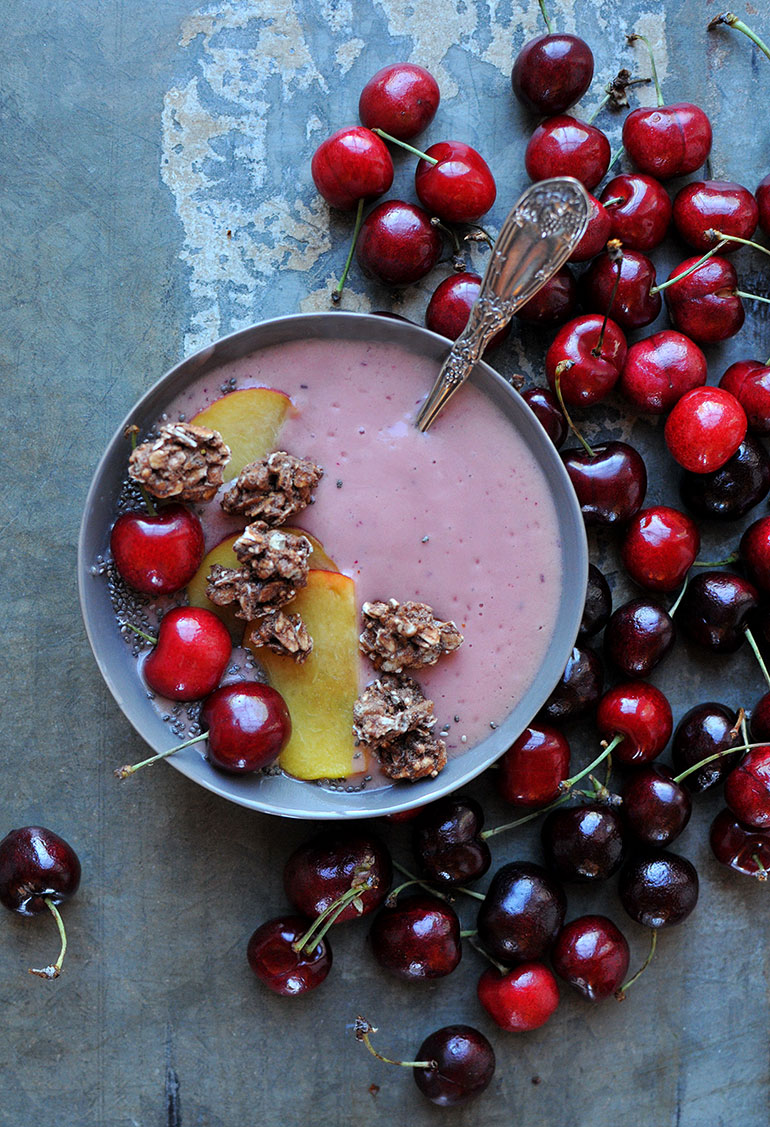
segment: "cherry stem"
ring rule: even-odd
[[[461,938],[466,938],[471,939],[477,935],[477,929],[468,929],[466,930],[461,930],[460,934]]]
[[[770,687],[770,673],[760,651],[756,641],[750,628],[744,627],[744,634],[755,656],[769,689]]]
[[[402,883],[388,893],[385,901],[386,905],[390,907],[395,906],[398,896],[404,889],[414,885],[420,885],[421,887],[425,887],[424,883],[416,878]]]
[[[621,276],[623,256],[621,246],[617,240],[609,240],[607,252],[617,269],[616,275],[610,298],[603,320],[596,346],[591,351],[593,356],[600,358],[608,319],[617,293]]]
[[[560,790],[565,791],[569,790],[578,782],[587,775],[589,775],[604,761],[610,757],[612,752],[624,738],[623,733],[617,733],[607,745],[606,743],[598,757],[576,775],[560,783]]]
[[[371,1054],[381,1061],[392,1065],[415,1068],[432,1069],[437,1069],[439,1064],[435,1061],[401,1061],[388,1058],[376,1050],[371,1044],[370,1035],[379,1031],[359,1015],[354,1024],[354,1031],[357,1040],[365,1045]]]
[[[541,12],[549,34],[553,34],[553,26],[545,5],[544,0],[539,0],[539,4]]]
[[[648,84],[651,80],[646,77],[631,79],[628,70],[623,68],[614,79],[605,86],[605,96],[587,120],[587,124],[592,124],[602,109],[611,103],[618,109],[629,106],[625,91],[632,86],[642,84]]]
[[[742,298],[759,301],[770,305],[770,298],[742,291],[736,289],[733,291],[734,295]]]
[[[131,623],[126,621],[121,621],[119,624],[121,628],[127,628],[154,646],[158,644],[158,639],[137,627]]]
[[[701,768],[725,756],[741,751],[748,751],[754,748],[767,746],[767,741],[760,742],[745,742],[741,744],[723,749],[715,753],[699,762],[694,764],[673,778],[673,782],[679,784],[690,775]]]
[[[564,401],[561,389],[561,376],[564,371],[568,371],[574,365],[574,361],[568,360],[563,360],[556,366],[554,377],[555,389],[560,408],[569,427],[590,457],[595,457],[595,453],[574,423]]]
[[[670,618],[672,618],[676,612],[688,587],[689,576],[686,576],[681,590],[675,601],[669,609],[668,613]]]
[[[478,243],[483,243],[490,249],[494,248],[495,239],[485,228],[477,224],[470,224],[468,230],[463,237],[464,241],[468,241]]]
[[[206,739],[208,735],[208,730],[183,742],[165,751],[160,752],[144,760],[133,765],[125,765],[115,770],[114,774],[116,778],[123,780],[127,778],[132,774],[144,767],[153,764],[174,754],[180,750],[193,745]]]
[[[738,553],[733,553],[721,561],[695,560],[691,566],[694,567],[718,567],[730,565],[738,561],[740,557],[739,557]]]
[[[146,488],[143,484],[139,484],[138,487],[148,512],[151,517],[157,516],[157,510]],[[137,425],[129,425],[124,432],[125,436],[130,439],[132,451],[136,450],[138,429]]]
[[[714,238],[723,242],[733,242],[750,247],[770,256],[770,249],[752,240],[735,235],[731,235],[714,228],[710,228],[705,232],[706,236]]]
[[[393,143],[435,166],[439,163],[438,159],[430,156],[413,146],[404,141],[389,134],[378,127],[374,127],[372,131],[386,141]]]
[[[311,952],[321,941],[329,929],[348,906],[362,895],[363,891],[372,886],[370,871],[366,870],[367,876],[363,877],[355,876],[352,885],[323,910],[312,922],[310,927],[306,933],[292,944],[293,950],[299,954],[304,950]],[[358,905],[359,915],[363,910],[363,904]]]
[[[665,105],[657,72],[654,55],[649,39],[643,35],[638,33],[634,33],[626,36],[628,43],[632,45],[640,40],[647,49],[650,60],[652,77],[655,87],[658,107]]]
[[[770,59],[770,49],[755,32],[732,12],[725,12],[711,20],[707,26],[707,30],[713,30],[719,25],[724,24],[744,34]]]
[[[452,262],[453,268],[457,270],[466,270],[466,264],[462,255],[462,249],[459,238],[455,230],[445,224],[438,217],[434,216],[430,219],[431,225],[444,233],[451,241],[453,249]]]
[[[663,291],[675,283],[687,277],[720,251],[727,241],[725,238],[715,245],[711,250],[707,252],[695,263],[686,270],[672,278],[651,288],[650,295]]]
[[[755,879],[765,882],[768,877],[768,871],[761,859],[758,853],[752,854],[752,859],[757,866],[758,871],[754,874]]]
[[[58,977],[61,971],[63,961],[67,948],[67,941],[65,928],[60,914],[55,904],[49,897],[45,897],[44,902],[54,916],[58,929],[61,943],[59,955],[55,963],[43,968],[30,968],[29,973],[42,978],[49,979],[53,979]]]
[[[541,807],[514,821],[484,831],[479,835],[484,840],[510,830],[514,829],[531,821],[546,813],[563,805],[571,799],[572,794],[565,794],[553,802],[545,806]]]
[[[607,172],[605,175],[613,168],[624,152],[624,146],[621,144],[612,154],[611,152],[610,160],[607,167]]]
[[[493,958],[484,948],[480,943],[471,939],[471,946],[499,971],[500,975],[506,975],[510,970]]]
[[[460,892],[468,896],[482,901],[486,899],[485,895],[474,890],[469,889],[464,886],[456,885],[452,887],[454,891]]]
[[[644,962],[637,972],[625,983],[620,988],[615,995],[617,1001],[623,1001],[627,990],[635,983],[644,972],[650,964],[654,956],[657,943],[657,929],[651,929],[650,949]]]
[[[358,201],[356,216],[353,232],[347,257],[342,274],[331,294],[331,299],[334,304],[339,304],[352,261],[353,255],[360,231],[363,219],[364,200],[362,196]]]
[[[403,874],[412,882],[420,886],[433,895],[448,902],[451,899],[443,893],[437,890],[427,882],[418,878],[397,861],[393,860],[393,867]]]

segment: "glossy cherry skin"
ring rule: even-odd
[[[573,807],[563,807],[548,814],[541,828],[541,840],[547,866],[560,880],[592,883],[608,879],[621,865],[624,853],[623,823],[620,814],[608,806],[589,803]]]
[[[0,842],[0,903],[9,910],[25,916],[33,916],[46,910],[46,899],[57,905],[73,896],[79,887],[81,875],[81,865],[75,850],[61,837],[45,827],[32,825],[10,831]]]
[[[684,785],[675,782],[671,771],[667,768],[656,765],[643,768],[634,774],[624,789],[622,810],[625,827],[637,842],[656,848],[667,846],[679,836],[689,821],[692,810],[692,800]]]
[[[473,1027],[465,1025],[454,1025],[440,1028],[426,1038],[417,1051],[416,1060],[435,1062],[435,1067],[426,1069],[418,1068],[411,1070],[418,1089],[434,1104],[444,1107],[462,1104],[478,1095],[488,1087],[494,1074],[495,1066],[494,1050],[485,1036]]]
[[[589,191],[596,187],[607,171],[611,154],[609,141],[602,131],[591,125],[564,114],[547,118],[536,127],[525,150],[525,166],[528,174],[533,181],[562,176],[571,176],[579,180]]]
[[[588,713],[594,708],[601,694],[604,677],[601,661],[595,651],[585,645],[576,645],[573,649],[562,676],[538,715],[538,719],[548,724],[564,724]]]
[[[564,401],[569,405],[586,406],[601,402],[615,385],[626,357],[627,346],[625,336],[617,324],[608,318],[604,325],[604,317],[597,314],[578,316],[560,329],[546,353],[546,374],[551,390],[556,390],[557,368],[565,364],[559,374],[559,385]],[[604,334],[600,346],[599,341],[604,327]]]
[[[621,872],[618,890],[623,907],[632,919],[644,926],[658,929],[679,924],[693,911],[698,899],[699,883],[696,869],[687,859],[670,852],[653,850],[643,852],[630,860]]]
[[[643,459],[634,448],[623,442],[609,442],[593,446],[593,457],[581,448],[571,448],[562,452],[562,459],[578,498],[586,526],[624,524],[639,510],[644,500],[647,486],[647,474]]]
[[[704,163],[711,149],[712,131],[708,116],[698,107],[689,103],[677,103],[664,106],[637,108],[627,115],[623,123],[622,139],[625,149],[636,166],[643,172],[663,180],[693,172]]]
[[[404,896],[394,907],[384,907],[374,919],[370,932],[370,940],[375,958],[380,965],[397,977],[407,981],[413,981],[438,978],[450,974],[460,962],[462,951],[459,920],[448,902],[426,894]]]
[[[736,712],[719,702],[704,702],[690,709],[679,721],[672,740],[672,758],[678,774],[721,751],[739,744]],[[728,756],[722,756],[703,766],[682,781],[682,785],[694,793],[699,793],[721,781],[741,757],[741,751]]]
[[[551,959],[555,972],[573,987],[588,1001],[600,1001],[615,995],[625,980],[628,971],[630,956],[628,942],[613,922],[608,918],[600,915],[586,915],[577,918],[566,924],[557,938],[551,953]]]
[[[363,125],[370,129],[378,128],[402,140],[408,140],[418,134],[430,124],[434,117],[440,101],[440,92],[436,80],[426,69],[415,64],[403,62],[389,65],[378,71],[365,85],[359,98],[359,116]]]
[[[673,719],[670,704],[662,692],[650,683],[642,681],[630,681],[614,687],[606,692],[599,703],[597,711],[597,727],[601,736],[608,741],[619,734],[624,737],[612,752],[614,761],[627,766],[634,766],[650,762],[660,754],[670,738],[673,726]]]
[[[586,598],[578,636],[583,639],[591,637],[604,628],[610,617],[612,610],[612,597],[609,583],[600,570],[593,564],[589,562],[589,568]]]
[[[289,857],[284,868],[283,881],[286,896],[296,910],[309,920],[319,916],[355,884],[360,887],[359,907],[354,903],[348,904],[336,918],[336,923],[358,918],[378,908],[384,900],[392,884],[393,872],[390,854],[384,843],[375,835],[354,830],[346,831],[323,831],[299,846]]]
[[[174,608],[163,617],[158,633],[157,643],[143,665],[142,672],[147,683],[154,692],[173,700],[189,701],[200,699],[210,694],[217,686],[227,666],[232,650],[230,634],[219,617],[206,609],[188,606]]]
[[[751,711],[749,730],[752,741],[757,742],[770,740],[770,692],[763,695]],[[733,742],[738,743],[737,739]]]
[[[540,115],[561,114],[581,98],[590,85],[594,71],[594,58],[589,46],[583,39],[567,33],[548,33],[536,37],[526,42],[516,57],[512,72],[512,85],[514,93],[526,108]]]
[[[747,434],[735,454],[717,470],[710,474],[683,472],[680,481],[680,491],[684,504],[698,515],[714,519],[729,521],[742,517],[767,496],[770,491],[770,458],[761,442]]]
[[[557,449],[563,445],[568,432],[568,426],[554,393],[547,388],[533,387],[522,392],[522,397],[534,413]]]
[[[731,262],[720,256],[715,256],[699,266],[691,273],[670,285],[664,292],[669,316],[677,329],[698,343],[718,343],[736,334],[745,322],[745,312],[741,298],[737,295],[738,281],[735,269]],[[683,274],[698,262],[697,257],[685,260],[670,273],[669,280]]]
[[[491,956],[506,965],[540,960],[547,953],[563,924],[566,907],[566,898],[560,885],[542,866],[529,862],[511,862],[498,869],[492,879],[484,901],[480,906],[477,923],[479,939]]]
[[[770,366],[757,360],[737,361],[729,366],[719,381],[719,386],[734,395],[739,401],[746,412],[749,428],[756,434],[764,436],[770,435]]]
[[[739,821],[753,829],[770,830],[770,745],[763,745],[750,749],[739,764],[725,778],[724,796],[726,804]]]
[[[247,947],[247,958],[252,971],[270,990],[282,996],[296,996],[307,992],[319,986],[327,976],[332,966],[332,950],[325,937],[309,951],[305,949],[296,952],[294,945],[309,931],[310,923],[306,918],[288,915],[270,920],[258,927],[250,937]]]
[[[746,579],[726,572],[706,571],[698,574],[691,580],[676,613],[676,620],[691,640],[715,653],[733,653],[743,644],[746,626],[759,603],[759,591]]]
[[[269,685],[256,682],[240,682],[225,685],[215,690],[204,702],[200,716],[201,728],[207,731],[208,759],[215,766],[229,773],[239,774],[258,770],[272,763],[284,748],[291,735],[291,720],[283,697]]]
[[[499,1027],[509,1032],[526,1032],[539,1028],[547,1022],[558,1006],[559,996],[556,980],[550,969],[541,962],[526,962],[504,973],[491,966],[484,970],[478,982],[477,993],[482,1006]]]
[[[396,286],[410,284],[425,276],[435,265],[441,253],[442,241],[438,229],[431,224],[429,215],[419,206],[399,200],[388,200],[378,204],[364,219],[356,245],[356,258],[364,273],[384,284]]]
[[[633,679],[647,677],[671,650],[675,642],[676,630],[672,619],[664,609],[648,599],[639,599],[624,604],[613,613],[606,627],[604,637],[604,652],[611,664],[625,677]]]
[[[116,568],[126,583],[137,591],[153,596],[172,594],[184,587],[194,576],[203,558],[205,545],[202,528],[197,516],[181,504],[173,503],[158,510],[154,517],[142,511],[123,513],[116,521],[111,533],[110,546]]]
[[[747,189],[736,183],[723,181],[698,181],[686,185],[680,189],[675,198],[673,208],[673,219],[678,233],[687,244],[697,251],[702,253],[711,249],[718,240],[708,232],[713,230],[751,240],[757,226],[760,211],[753,196]],[[728,243],[721,249],[724,255],[738,248],[739,244]]]
[[[515,315],[520,321],[540,326],[549,326],[561,324],[576,314],[578,300],[578,288],[574,277],[567,267],[563,266],[538,291],[533,297],[516,311]]]
[[[639,511],[629,522],[621,546],[621,555],[624,566],[630,577],[641,586],[651,591],[672,592],[680,586],[696,558],[700,548],[700,534],[694,521],[687,515],[668,506],[659,505]]]
[[[650,292],[656,281],[655,267],[651,260],[642,253],[631,250],[624,250],[620,266],[620,281],[615,292],[618,267],[605,251],[593,260],[581,281],[582,298],[584,307],[593,312],[607,312],[624,329],[635,329],[644,327],[656,319],[662,307],[661,294]]]
[[[668,193],[658,181],[646,175],[633,173],[616,176],[603,189],[600,198],[610,217],[611,237],[620,239],[624,247],[639,251],[648,251],[659,245],[665,237],[671,220],[672,206]]]
[[[387,148],[379,137],[363,126],[356,126],[336,131],[317,148],[311,162],[311,174],[317,190],[330,206],[344,210],[355,208],[360,200],[371,201],[389,190],[393,179],[393,164]]]
[[[431,297],[426,310],[425,323],[427,328],[454,341],[462,333],[468,322],[470,311],[478,296],[481,284],[481,276],[472,272],[459,272],[451,275],[439,284]],[[493,335],[485,349],[485,354],[492,351],[507,338],[511,330],[511,321]]]
[[[559,730],[544,724],[538,725],[534,723],[527,727],[500,759],[497,775],[498,789],[502,798],[512,805],[533,808],[544,806],[554,800],[560,794],[560,784],[569,776],[570,750],[569,743]]]
[[[620,376],[618,388],[623,396],[640,411],[652,414],[666,414],[681,397],[689,391],[706,383],[708,373],[706,357],[700,348],[686,336],[673,330],[663,330],[630,345]]]
[[[474,223],[492,207],[496,197],[496,187],[494,178],[487,164],[478,152],[465,143],[457,141],[445,141],[432,145],[425,153],[437,161],[435,165],[425,160],[419,160],[415,174],[415,186],[419,200],[430,214],[437,216],[446,222]]]
[[[718,861],[740,873],[766,882],[770,868],[770,832],[748,828],[735,818],[730,810],[725,809],[716,816],[711,826],[709,839],[712,852]]]
[[[765,176],[758,186],[755,192],[755,198],[757,202],[759,215],[759,226],[766,235],[770,235],[770,174]]]
[[[588,192],[589,206],[589,216],[586,230],[567,261],[580,263],[590,260],[602,251],[610,237],[611,225],[610,217],[603,205],[592,194]]]
[[[480,878],[488,869],[491,863],[489,846],[480,836],[484,821],[483,811],[478,801],[466,796],[451,796],[430,804],[421,811],[413,827],[412,845],[421,874],[429,880],[445,885],[462,885]]]
[[[770,517],[762,517],[749,526],[744,532],[739,545],[739,554],[749,577],[762,593],[770,593]]]
[[[708,386],[696,388],[686,394],[675,404],[665,424],[664,437],[670,453],[683,468],[695,473],[710,473],[720,468],[734,455],[746,435],[747,421],[745,412],[736,398],[722,388]]]

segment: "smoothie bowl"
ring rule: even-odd
[[[561,460],[535,417],[509,384],[483,362],[425,435],[412,424],[447,352],[447,341],[414,325],[374,315],[331,313],[291,316],[266,322],[223,339],[177,365],[140,400],[116,433],[100,463],[88,496],[79,544],[79,581],[85,625],[101,672],[120,707],[140,735],[158,752],[199,732],[197,704],[176,704],[149,691],[141,669],[150,649],[125,623],[153,632],[168,607],[186,603],[216,610],[233,634],[234,650],[222,682],[265,679],[283,694],[292,717],[292,735],[277,763],[261,773],[227,774],[207,761],[205,740],[170,758],[177,769],[217,794],[247,807],[290,817],[326,819],[379,816],[430,801],[468,782],[503,753],[544,703],[564,668],[579,627],[586,588],[587,552],[582,516]],[[137,426],[140,440],[180,421],[218,431],[231,453],[224,469],[225,485],[210,502],[189,504],[200,520],[205,540],[203,561],[186,589],[168,599],[139,596],[118,576],[110,554],[110,532],[120,513],[140,508],[142,499],[127,478],[126,425]],[[232,550],[249,518],[224,511],[220,501],[244,465],[280,449],[324,469],[309,504],[285,523],[311,546],[306,584],[285,610],[300,609],[315,643],[302,665],[263,647],[237,605],[213,605],[207,595],[207,576],[239,564]],[[355,697],[383,674],[359,648],[362,608],[387,607],[392,599],[399,605],[426,604],[462,638],[434,663],[411,670],[435,713],[434,735],[447,761],[433,778],[395,782],[383,770],[384,757],[354,738],[352,718]]]

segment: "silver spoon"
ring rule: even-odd
[[[416,424],[419,430],[426,431],[455,392],[466,380],[491,337],[508,323],[515,311],[527,302],[564,264],[585,231],[590,213],[588,194],[575,178],[564,177],[545,180],[533,185],[524,192],[504,222],[496,241],[466,327],[454,343],[430,393],[417,415]]]

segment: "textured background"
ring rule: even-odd
[[[321,308],[346,252],[348,217],[330,215],[309,181],[309,156],[327,132],[355,121],[359,88],[383,63],[406,57],[432,68],[442,87],[443,103],[425,141],[461,137],[486,152],[500,189],[488,226],[498,225],[524,182],[522,153],[530,123],[509,94],[513,54],[539,25],[533,0],[231,0],[218,3],[6,0],[0,13],[4,60],[0,82],[0,288],[4,414],[0,518],[6,559],[0,572],[4,629],[2,827],[46,823],[76,845],[83,862],[82,892],[65,910],[71,944],[64,975],[51,984],[29,977],[25,968],[49,960],[55,940],[51,924],[4,914],[0,927],[0,1125],[36,1123],[66,1127],[227,1127],[257,1123],[434,1123],[443,1114],[421,1100],[410,1078],[370,1059],[345,1026],[360,1011],[380,1026],[383,1050],[410,1055],[428,1031],[448,1021],[471,1021],[493,1036],[500,1066],[484,1101],[452,1113],[454,1124],[609,1125],[633,1119],[639,1127],[763,1127],[768,1121],[767,889],[719,868],[708,853],[705,834],[719,797],[705,796],[680,844],[702,871],[701,904],[686,925],[661,937],[658,959],[624,1004],[592,1008],[566,993],[552,1022],[534,1035],[506,1036],[489,1023],[474,997],[481,962],[470,949],[453,978],[420,989],[393,982],[374,966],[365,946],[366,923],[335,934],[335,971],[321,990],[297,1001],[278,1000],[257,986],[244,960],[245,943],[256,924],[284,908],[280,874],[284,858],[310,827],[266,819],[212,798],[166,766],[119,788],[110,769],[142,751],[99,678],[80,623],[75,582],[75,544],[83,500],[100,451],[134,399],[179,357],[226,332],[273,314]],[[703,103],[716,122],[712,174],[754,185],[767,170],[770,148],[763,106],[769,64],[741,36],[704,30],[716,7],[701,0],[552,0],[556,23],[589,37],[597,58],[597,81],[583,104],[587,112],[620,64],[645,72],[645,60],[623,44],[626,29],[652,36],[667,97]],[[703,661],[682,644],[654,679],[670,693],[676,717],[702,698],[751,706],[762,685],[747,655]],[[353,276],[345,308],[397,308],[419,319],[438,275],[397,299]],[[633,437],[655,461],[661,427],[627,420],[614,403],[587,430]],[[728,358],[770,353],[766,319],[759,313],[730,346],[710,351],[714,380]],[[595,896],[570,892],[570,914],[605,909],[627,930],[636,964],[647,946],[642,930],[624,921],[612,887]],[[498,365],[537,378],[548,337],[516,332]],[[495,861],[537,855],[537,832],[495,841]],[[670,461],[662,457],[647,498],[676,500],[676,482]],[[743,287],[767,292],[767,270],[743,258]],[[705,532],[703,552],[713,558],[736,534],[712,527]],[[411,194],[410,161],[398,157],[393,194]],[[408,832],[386,830],[398,856],[407,859]],[[481,780],[474,789],[499,821],[491,784]],[[611,543],[594,545],[609,573],[617,567]],[[590,733],[574,734],[577,760],[590,750]],[[617,144],[621,125],[608,114],[603,121]]]

